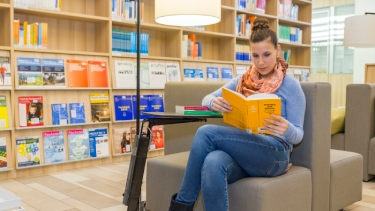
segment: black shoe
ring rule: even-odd
[[[179,202],[175,200],[177,196],[177,193],[172,196],[170,206],[168,211],[193,211],[194,204],[192,205],[187,205],[181,202]]]

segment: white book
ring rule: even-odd
[[[114,62],[115,64],[116,88],[136,88],[136,75],[134,67],[134,63],[130,61],[119,60],[115,60]]]
[[[166,71],[167,81],[181,81],[180,68],[178,63],[166,63]]]
[[[188,43],[188,35],[183,35],[182,48],[181,47],[182,51],[182,58],[184,59],[188,57],[187,53]]]
[[[150,83],[150,88],[159,88],[164,89],[165,83],[166,83],[165,64],[163,63],[153,62],[149,62],[148,64]]]
[[[236,66],[236,76],[242,75],[247,71],[248,67],[244,66]]]

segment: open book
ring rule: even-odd
[[[277,95],[273,94],[268,94],[264,93],[251,95],[247,98],[241,94],[237,92],[230,90],[226,88],[222,88],[222,94],[223,98],[229,102],[232,108],[231,112],[223,113],[223,121],[231,125],[244,130],[248,131],[249,133],[256,134],[262,133],[263,134],[270,134],[274,133],[268,130],[264,126],[265,120],[263,119],[268,118],[272,119],[271,114],[281,115],[281,99]]]

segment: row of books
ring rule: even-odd
[[[297,4],[293,4],[292,1],[293,0],[278,0],[278,17],[286,18],[287,19],[298,20],[299,7]]]
[[[246,45],[241,44],[236,44],[236,48],[235,55],[236,62],[251,62],[250,47],[247,43]]]
[[[18,103],[19,123],[20,127],[43,126],[45,122],[46,115],[43,108],[43,96],[20,96],[18,99]],[[51,103],[51,110],[52,124],[55,125],[82,124],[86,123],[85,104],[82,102],[73,102],[69,103]],[[90,96],[91,122],[106,122],[111,120],[111,111],[108,94],[102,94],[92,93]],[[114,95],[114,102],[115,120],[118,121],[131,120],[136,119],[136,95]],[[141,112],[164,112],[164,104],[163,95],[154,94],[140,95],[140,108]],[[4,95],[0,95],[0,129],[9,127],[9,121],[6,96]],[[150,117],[141,113],[139,118],[144,119]]]
[[[21,96],[18,98],[19,118],[19,123],[20,127],[39,126],[43,126],[45,121],[45,115],[43,107],[43,96]],[[84,103],[80,102],[73,102],[68,104],[66,103],[55,103],[51,104],[52,124],[55,125],[65,125],[69,124],[69,119],[71,124],[79,124],[86,123],[85,110]],[[97,122],[110,121],[110,116],[109,99],[108,94],[90,94],[91,122]]]
[[[64,59],[44,58],[31,58],[17,57],[18,83],[19,87],[29,87],[31,86],[36,87],[51,86],[66,87],[66,77],[65,70]],[[67,82],[68,87],[108,87],[108,82],[107,63],[103,61],[96,61],[74,60],[68,59],[66,61],[68,81]]]
[[[196,30],[205,31],[205,26],[182,26],[182,28],[191,29]]]
[[[112,32],[112,52],[117,53],[115,52],[123,53],[136,54],[137,48],[137,33],[135,32],[131,32],[120,30],[113,29]],[[149,51],[149,34],[144,33],[140,33],[140,51],[141,55],[148,55]]]
[[[184,81],[204,81],[203,69],[193,68],[184,68],[183,71],[183,75]],[[215,67],[206,67],[206,73],[207,81],[218,81],[220,80],[219,75],[219,68]],[[222,81],[228,81],[232,79],[232,68],[223,67],[222,69],[221,67],[221,77]]]
[[[134,143],[136,132],[136,127],[128,127],[122,128],[124,127],[120,128],[116,128],[112,129],[112,137],[114,153],[116,155],[120,154],[129,153],[131,152],[134,145]],[[156,125],[151,128],[151,141],[149,147],[150,150],[155,149],[160,149],[164,148],[164,126],[162,125]],[[144,128],[140,131],[142,135],[146,136],[147,134],[147,128]]]
[[[112,18],[115,20],[137,21],[137,1],[133,0],[111,0],[111,6]],[[140,18],[141,22],[143,20],[144,6],[144,2],[141,2],[140,13]]]
[[[279,25],[279,41],[282,42],[289,42],[298,43],[302,43],[302,30],[297,27],[293,27],[287,26]]]
[[[28,23],[27,21],[20,22],[20,20],[14,20],[13,37],[13,43],[15,47],[37,48],[43,49],[47,49],[48,45],[48,23],[41,22],[41,23],[37,22],[29,24]]]
[[[17,166],[21,167],[39,165],[42,163],[46,164],[63,162],[69,160],[78,160],[99,157],[109,156],[108,128],[94,128],[92,129],[81,129],[67,130],[66,132],[67,136],[65,138],[65,131],[62,130],[42,132],[43,141],[43,145],[40,144],[39,136],[18,137],[16,138]],[[42,154],[45,159],[40,159]],[[67,140],[67,145],[65,140],[65,139]]]
[[[14,7],[19,8],[33,8],[51,10],[60,11],[62,4],[62,0],[14,0]]]
[[[306,82],[310,81],[310,73],[308,69],[291,69],[290,71],[297,80],[301,82]]]
[[[281,50],[280,53],[280,57],[284,58],[285,61],[289,64],[290,64],[291,52],[291,50],[289,49],[285,49],[287,50]]]
[[[248,16],[245,14],[241,14],[236,16],[236,26],[235,24],[236,35],[241,36],[250,37],[250,36],[252,29],[252,24],[256,18],[255,16]]]
[[[41,134],[42,142],[39,136],[16,137],[16,157],[17,167],[22,167],[39,165],[44,164],[59,163],[68,161],[110,156],[109,136],[107,128],[93,128],[91,129],[82,129],[46,131]],[[127,127],[125,128],[116,128],[112,129],[112,136],[114,155],[118,154],[131,153],[134,143],[134,137],[136,132],[135,127]],[[152,126],[151,133],[151,141],[149,146],[150,150],[155,149],[160,149],[164,148],[164,127],[161,125]],[[6,137],[0,137],[0,168],[7,168],[7,150]],[[145,135],[147,131],[141,131]]]
[[[254,12],[265,13],[266,5],[266,0],[236,0],[236,8],[239,9],[248,10],[246,11]]]
[[[183,34],[181,46],[182,45],[181,51],[182,49],[182,58],[201,59],[202,59],[203,55],[202,54],[202,42],[197,42],[196,40],[196,36],[195,34],[191,34],[189,35],[184,35]]]
[[[5,86],[11,87],[12,82],[11,77],[10,60],[10,59],[11,58],[7,57],[0,56],[0,87]]]

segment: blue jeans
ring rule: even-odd
[[[271,136],[250,134],[238,128],[213,125],[204,125],[198,129],[193,141],[188,161],[181,188],[176,199],[178,201],[189,205],[194,204],[201,189],[203,198],[204,206],[206,211],[229,211],[228,190],[227,189],[228,185],[246,177],[272,177],[281,175],[285,170],[289,162],[289,147]]]

